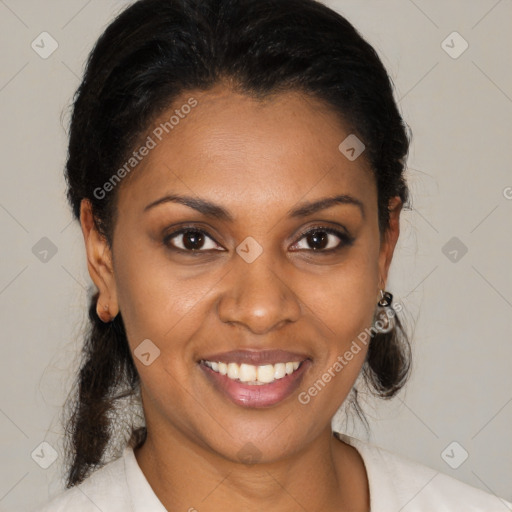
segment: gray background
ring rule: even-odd
[[[509,157],[512,128],[511,0],[478,0],[374,0],[330,1],[326,3],[346,16],[376,48],[392,76],[402,113],[413,131],[408,177],[413,197],[412,210],[403,212],[400,238],[388,286],[405,308],[407,325],[413,330],[414,373],[407,387],[391,403],[362,397],[372,430],[370,441],[512,501],[512,375],[510,362],[512,355],[512,176]],[[115,13],[127,3],[113,0],[0,0],[0,45],[3,51],[0,72],[1,165],[0,222],[2,233],[2,264],[0,270],[0,305],[2,332],[2,358],[0,410],[0,511],[28,511],[61,489],[61,406],[76,369],[81,330],[85,323],[86,290],[89,282],[80,230],[68,211],[62,174],[66,153],[67,109],[93,43]],[[455,30],[470,44],[467,50],[455,59],[446,52],[441,43]],[[32,40],[42,46],[40,35],[45,30],[58,42],[58,49],[45,60],[31,46]],[[456,35],[443,46],[455,56],[464,47]],[[39,446],[45,440],[56,450],[57,459],[47,470],[37,465],[51,462],[51,448]],[[354,435],[366,436],[358,426],[339,427]],[[58,252],[40,252],[50,246],[47,237]],[[465,449],[470,456],[456,469],[451,468],[462,461]],[[50,48],[49,38],[44,41],[45,52]]]

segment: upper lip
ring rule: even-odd
[[[200,361],[222,362],[227,363],[248,364],[256,366],[260,366],[264,365],[291,362],[301,362],[309,358],[306,355],[288,351],[274,349],[276,350],[238,350],[208,355],[201,358]]]

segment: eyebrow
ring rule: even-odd
[[[203,199],[186,196],[171,194],[163,197],[151,203],[144,208],[145,212],[159,205],[170,202],[179,203],[196,210],[206,216],[229,222],[233,222],[234,218],[229,211],[219,205]],[[363,218],[365,218],[365,210],[364,205],[359,199],[346,194],[324,198],[310,202],[304,202],[287,212],[291,218],[301,218],[309,216],[317,212],[339,204],[353,205],[359,208]]]

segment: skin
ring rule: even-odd
[[[400,198],[390,200],[390,228],[380,237],[378,226],[376,185],[364,155],[351,162],[337,148],[351,132],[323,103],[298,92],[286,92],[261,102],[234,92],[226,85],[219,85],[209,91],[184,94],[154,125],[169,118],[175,108],[194,96],[199,105],[152,151],[118,189],[118,216],[111,249],[94,227],[89,201],[82,201],[81,221],[90,274],[100,293],[97,312],[105,320],[121,311],[132,351],[147,338],[160,349],[160,356],[147,367],[134,357],[140,379],[148,433],[147,442],[135,452],[139,465],[160,501],[170,510],[222,511],[227,510],[317,511],[368,511],[369,503],[368,477],[357,450],[333,437],[330,420],[349,393],[366,357],[366,346],[305,406],[298,401],[298,394],[313,385],[349,347],[358,334],[371,326],[376,306],[385,283],[399,233]],[[267,408],[243,408],[215,390],[196,363],[202,356],[236,349],[283,349],[305,354],[312,360],[298,389],[282,402]],[[327,255],[313,249],[303,232],[320,225],[348,232],[355,242]],[[227,209],[234,218],[232,222],[206,216],[183,204],[167,202],[145,211],[147,205],[171,193],[203,198]],[[287,212],[300,204],[345,193],[362,202],[365,216],[354,204],[338,204],[303,218],[291,218]],[[179,235],[165,244],[163,238],[186,224],[207,232],[205,242],[195,254],[172,251],[172,243],[181,248],[185,238]],[[264,251],[253,263],[247,263],[235,250],[249,235],[258,242]],[[239,452],[253,445],[257,450],[257,464],[242,464]],[[328,235],[328,248],[343,242],[335,235]]]

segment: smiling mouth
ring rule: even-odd
[[[292,395],[298,388],[312,363],[312,359],[306,353],[294,352],[279,349],[267,350],[240,349],[212,354],[204,355],[197,361],[204,377],[213,385],[212,390],[239,406],[247,408],[258,408],[271,407],[279,404]]]
[[[274,364],[267,364],[258,366],[244,363],[240,364],[233,362],[228,363],[205,360],[201,360],[200,363],[206,366],[215,372],[228,378],[236,382],[243,383],[247,385],[261,385],[270,384],[278,380],[282,379],[298,370],[304,361],[294,361],[282,362]]]

